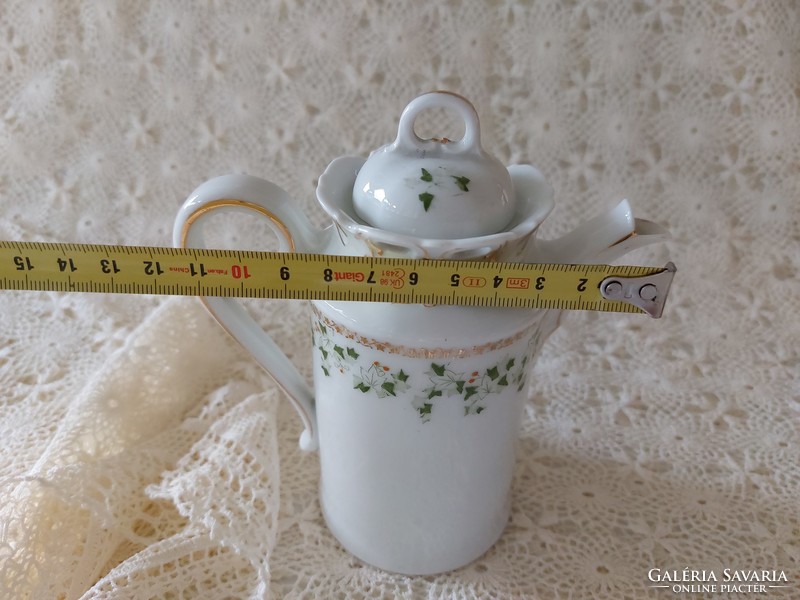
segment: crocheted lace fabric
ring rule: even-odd
[[[0,292],[0,597],[9,599],[226,598],[676,598],[674,576],[715,573],[718,587],[703,597],[755,597],[755,590],[721,589],[725,573],[770,571],[761,597],[800,598],[800,17],[800,7],[789,0],[711,0],[422,2],[60,2],[7,0],[0,26],[0,239],[168,246],[176,209],[196,186],[213,175],[246,172],[285,187],[317,226],[327,221],[314,198],[316,180],[330,160],[342,154],[363,155],[394,138],[400,110],[414,97],[433,88],[455,90],[473,101],[481,117],[483,145],[507,163],[534,163],[556,189],[557,207],[540,234],[554,238],[627,196],[638,214],[670,229],[672,241],[629,256],[631,264],[676,263],[679,268],[664,317],[572,312],[539,354],[523,421],[510,524],[496,545],[478,561],[457,571],[429,577],[406,577],[376,570],[343,551],[324,525],[317,500],[318,456],[298,450],[300,422],[270,378],[219,328],[195,298],[18,292]],[[310,334],[304,302],[248,302],[248,308],[310,379]],[[275,247],[266,227],[256,221],[230,216],[209,242],[226,247]]]

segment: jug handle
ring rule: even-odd
[[[202,227],[196,227],[212,213],[219,211],[237,211],[261,215],[267,219],[267,224],[279,241],[279,252],[315,252],[320,244],[320,231],[314,228],[304,214],[298,210],[289,196],[282,188],[265,180],[247,175],[224,175],[210,180],[200,185],[186,200],[179,211],[173,229],[173,247],[205,248]],[[202,301],[211,314],[235,340],[241,344],[271,376],[288,397],[301,419],[305,429],[300,437],[299,444],[302,450],[311,451],[318,448],[317,427],[313,392],[295,366],[269,335],[260,327],[239,302],[231,298],[213,297],[201,297]]]

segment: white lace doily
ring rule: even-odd
[[[7,0],[0,11],[0,239],[169,246],[173,216],[189,192],[212,175],[246,171],[284,186],[318,225],[326,221],[314,198],[315,181],[330,160],[342,154],[364,154],[394,138],[399,111],[416,95],[436,88],[457,91],[474,102],[482,119],[483,144],[506,163],[525,162],[539,167],[556,189],[557,208],[541,232],[552,238],[627,196],[638,215],[669,227],[674,240],[629,258],[639,264],[677,263],[678,271],[664,318],[571,313],[538,358],[522,431],[511,523],[496,546],[473,565],[436,577],[410,578],[379,572],[342,551],[323,524],[317,500],[318,458],[297,450],[300,423],[273,384],[206,314],[196,299],[0,291],[0,597],[12,599],[225,598],[584,598],[757,597],[740,589],[689,595],[654,587],[652,570],[709,572],[770,570],[786,576],[760,597],[800,598],[800,31],[800,6],[789,0],[709,0],[428,2],[60,2]],[[252,302],[250,308],[309,376],[310,338],[305,305],[291,302]],[[234,218],[216,241],[225,245],[264,245],[262,226]]]

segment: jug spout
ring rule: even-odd
[[[608,212],[586,221],[568,234],[554,240],[537,240],[526,258],[529,262],[577,264],[603,264],[612,262],[631,251],[650,244],[663,241],[669,238],[669,232],[657,224],[646,220],[634,218],[633,213],[628,200],[622,200],[617,206]]]

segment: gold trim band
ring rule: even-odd
[[[326,327],[352,341],[368,348],[391,354],[395,354],[412,358],[437,359],[450,359],[476,356],[506,347],[529,335],[531,331],[539,326],[540,321],[538,320],[511,336],[494,341],[465,348],[420,348],[407,346],[379,340],[361,335],[334,321],[325,315],[312,303],[311,307],[315,318],[322,322]]]

